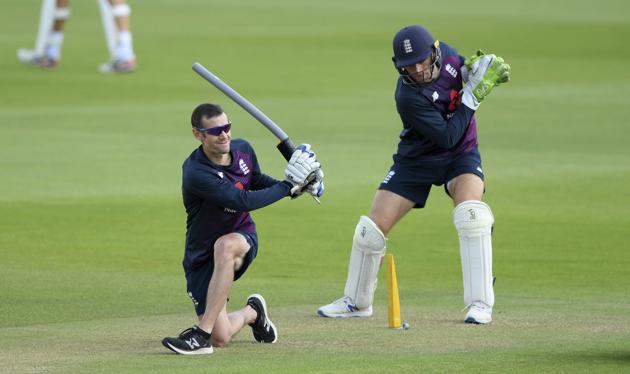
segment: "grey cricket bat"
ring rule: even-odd
[[[276,146],[280,152],[287,161],[289,160],[296,149],[288,135],[273,121],[254,105],[199,63],[194,63],[192,69],[198,74],[222,92],[240,106],[257,120],[276,136],[281,142]]]

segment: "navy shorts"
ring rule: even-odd
[[[380,185],[378,189],[388,190],[416,203],[414,208],[423,208],[430,192],[432,185],[440,185],[444,184],[446,193],[449,193],[446,187],[446,183],[452,179],[463,174],[470,173],[478,175],[483,181],[484,177],[481,164],[481,158],[477,149],[460,155],[454,158],[437,160],[419,160],[412,164],[408,163],[395,162]]]
[[[184,268],[187,286],[187,292],[194,305],[197,315],[201,315],[205,313],[207,293],[209,284],[214,270],[214,261],[212,256],[210,260],[202,266],[191,269]],[[246,271],[257,255],[258,249],[258,239],[255,233],[240,231],[234,231],[245,237],[250,246],[250,249],[245,256],[241,267],[234,275],[234,281],[238,280]]]

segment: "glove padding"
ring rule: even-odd
[[[324,194],[324,185],[323,180],[324,174],[322,169],[320,169],[316,172],[314,181],[310,183],[307,187],[306,191],[314,197],[319,198]]]
[[[463,90],[462,101],[465,105],[474,110],[477,110],[480,104],[495,86],[510,81],[510,67],[502,58],[492,54],[486,54],[482,51],[478,50],[475,56],[465,60],[462,70],[462,78],[466,83]]]
[[[310,145],[306,144],[301,144],[294,152],[285,169],[285,176],[288,181],[295,185],[304,183],[309,175],[320,168],[320,163],[317,161],[315,153],[310,151]]]
[[[291,195],[292,199],[296,198],[307,192],[317,199],[323,195],[324,191],[324,187],[323,178],[324,174],[321,168],[315,172],[308,177],[307,178],[306,184],[296,187],[291,190]]]
[[[317,161],[315,153],[310,150],[311,146],[308,144],[301,144],[294,152],[285,169],[285,176],[287,181],[293,186],[291,189],[291,196],[294,198],[302,194],[307,188],[307,186],[316,180],[318,172],[321,168],[321,164]]]

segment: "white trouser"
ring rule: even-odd
[[[56,5],[56,0],[43,0],[40,13],[40,18],[38,32],[35,47],[35,56],[44,56],[46,48],[51,41],[50,37],[53,30],[53,25],[55,20],[67,20],[70,15],[70,9],[66,7],[62,8],[58,8]],[[57,38],[56,42],[60,44],[62,39]]]

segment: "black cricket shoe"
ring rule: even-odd
[[[207,333],[195,325],[191,328],[184,330],[177,338],[167,337],[162,340],[162,344],[167,348],[178,354],[187,355],[209,354],[213,353],[213,348],[211,342],[211,334]]]
[[[276,327],[268,317],[266,303],[263,297],[258,294],[251,294],[247,300],[247,304],[257,312],[257,317],[255,321],[249,325],[252,329],[255,340],[261,343],[275,343],[278,337]]]

